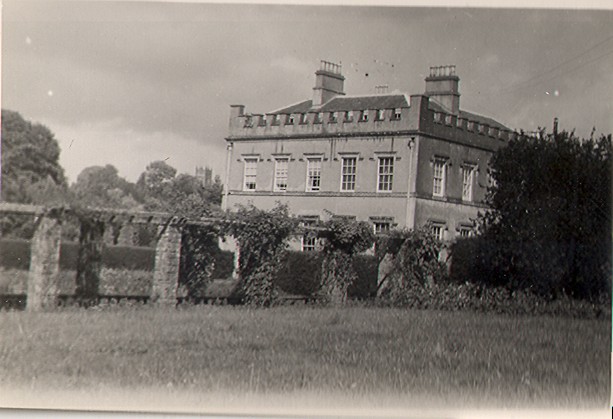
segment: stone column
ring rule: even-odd
[[[152,291],[152,301],[159,304],[174,306],[177,302],[177,294],[179,274],[181,245],[181,230],[178,226],[168,225],[164,229],[157,243],[156,249],[155,264]]]
[[[33,237],[31,244],[31,253],[27,293],[27,311],[40,311],[45,308],[55,306],[58,292],[59,263],[61,236],[61,225],[58,219],[53,217],[42,216]]]

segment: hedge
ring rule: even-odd
[[[290,251],[287,255],[285,262],[278,272],[274,283],[283,291],[289,294],[295,295],[314,296],[318,291],[321,278],[321,274],[322,254],[318,252],[310,252]],[[358,255],[354,260],[354,267],[358,276],[356,282],[352,283],[348,290],[348,297],[355,299],[366,299],[374,297],[376,293],[377,277],[378,267],[376,257],[369,255]]]

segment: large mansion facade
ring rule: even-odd
[[[436,235],[444,241],[472,234],[475,218],[484,208],[483,202],[488,184],[487,167],[491,154],[515,134],[494,119],[460,110],[459,78],[455,73],[455,66],[432,67],[426,80],[424,94],[382,93],[356,96],[346,95],[340,66],[325,61],[316,73],[316,81],[311,99],[267,113],[246,113],[244,105],[232,105],[227,141],[227,162],[223,207],[230,210],[237,204],[251,203],[260,208],[271,209],[278,202],[287,203],[292,214],[302,217],[308,223],[337,216],[371,222],[376,233],[392,228],[414,228],[430,223]]]

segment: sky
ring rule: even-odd
[[[113,164],[128,181],[135,181],[151,161],[163,160],[183,173],[194,174],[195,166],[209,166],[224,179],[225,145],[231,104],[245,104],[246,112],[265,113],[310,98],[321,59],[342,64],[346,94],[373,94],[377,85],[387,84],[389,89],[414,94],[423,93],[430,66],[455,64],[460,78],[460,108],[494,118],[512,129],[532,131],[542,126],[551,129],[554,116],[559,119],[560,128],[574,131],[580,136],[613,132],[613,11],[585,9],[522,9],[438,7],[322,5],[81,1],[46,1],[2,0],[2,108],[19,112],[24,118],[46,125],[55,135],[61,147],[60,161],[71,183],[86,166]]]

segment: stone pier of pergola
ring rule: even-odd
[[[187,225],[209,226],[216,220],[212,219],[190,220],[167,213],[151,212],[139,212],[94,208],[75,210],[66,208],[4,203],[0,203],[0,217],[12,214],[34,217],[35,229],[31,242],[31,251],[27,290],[26,311],[39,311],[57,306],[60,250],[62,227],[62,222],[71,216],[77,216],[81,222],[81,237],[79,251],[79,265],[75,298],[92,299],[98,297],[98,287],[100,280],[101,256],[103,245],[104,226],[109,224],[120,225],[152,225],[157,227],[157,239],[152,289],[150,300],[158,305],[173,305],[177,304],[182,228]]]

